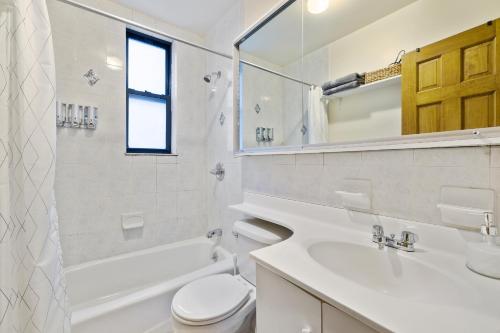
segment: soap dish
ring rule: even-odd
[[[364,193],[351,192],[345,191],[335,191],[335,193],[341,197],[343,207],[349,209],[363,211],[369,211],[371,208],[371,200],[368,194]]]

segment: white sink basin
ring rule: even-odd
[[[343,277],[359,285],[393,297],[402,298],[407,301],[422,302],[428,302],[444,304],[460,304],[463,300],[465,286],[453,277],[449,276],[435,268],[411,258],[416,253],[404,253],[395,249],[385,248],[381,250],[375,247],[343,242],[331,242],[315,243],[308,248],[308,253],[315,261],[335,274]]]

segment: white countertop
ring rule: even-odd
[[[280,243],[252,252],[252,257],[260,264],[326,302],[349,314],[380,332],[416,333],[447,332],[461,332],[500,333],[500,281],[475,274],[465,267],[465,241],[458,230],[437,226],[360,213],[255,194],[245,193],[245,201],[241,204],[230,207],[245,214],[284,226],[293,231],[292,237]],[[381,250],[396,258],[410,257],[437,270],[455,283],[461,286],[459,293],[452,295],[455,302],[443,301],[444,297],[437,291],[431,301],[410,297],[399,297],[362,286],[326,268],[318,263],[309,255],[307,248],[312,244],[325,241],[339,241],[376,247],[371,241],[371,228],[373,224],[382,224],[388,233],[398,233],[404,229],[413,231],[420,236],[421,241],[416,244],[417,251],[412,253],[386,248]]]

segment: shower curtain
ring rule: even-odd
[[[327,143],[328,141],[329,126],[328,117],[328,105],[326,101],[322,101],[323,92],[320,87],[310,87],[309,89],[307,114],[308,118],[308,144],[314,144]]]
[[[55,147],[55,73],[51,29],[45,0],[0,0],[0,333],[23,332],[33,332],[54,333],[70,331],[70,316],[62,267],[62,261],[54,196]]]

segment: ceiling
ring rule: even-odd
[[[235,2],[234,0],[140,0],[112,0],[125,6],[139,11],[154,17],[165,21],[176,26],[195,33],[202,36],[228,11]]]
[[[331,43],[404,7],[418,0],[330,0],[329,8],[321,14],[312,14],[304,10],[304,55],[321,47]],[[298,0],[255,33],[240,45],[240,51],[274,64],[283,66],[299,59],[302,53],[302,35],[301,31],[302,21],[302,2]]]

